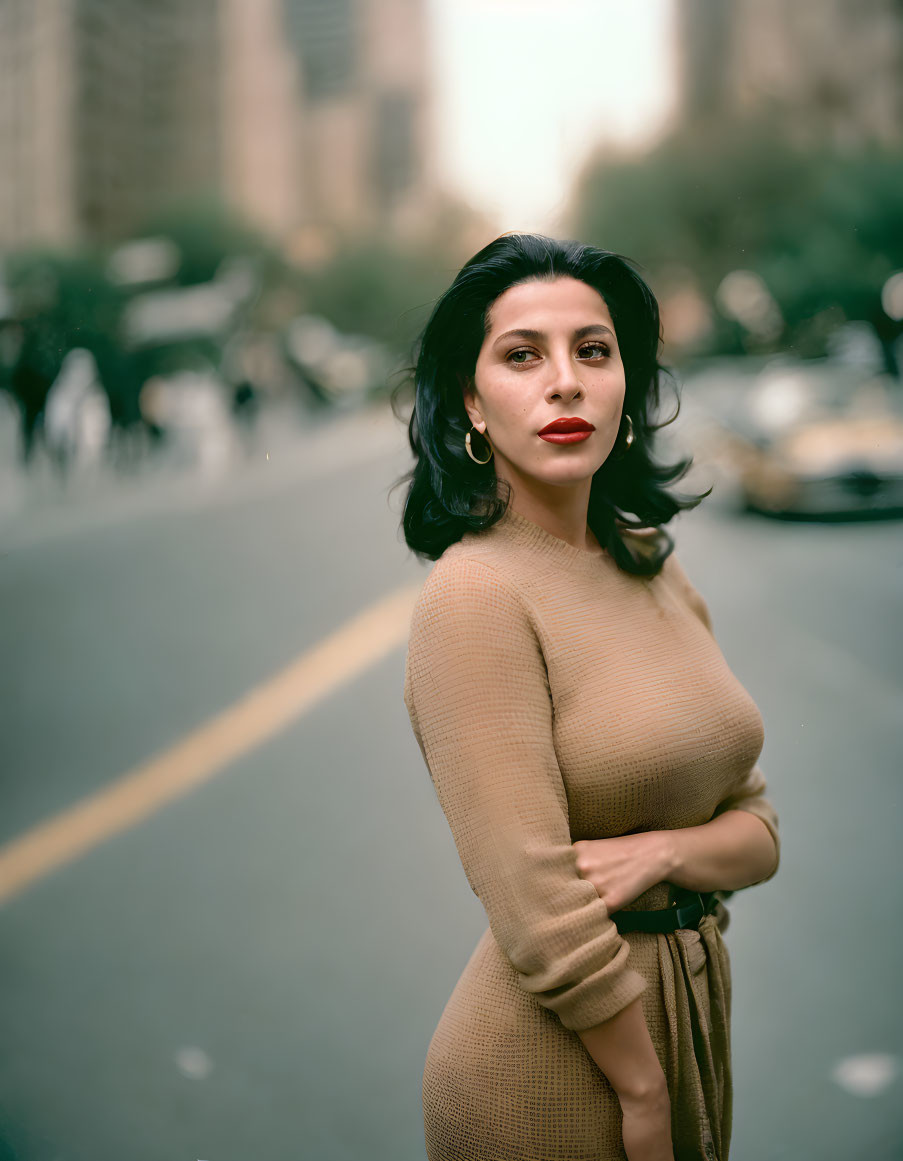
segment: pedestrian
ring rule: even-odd
[[[777,820],[758,761],[765,739],[758,706],[729,668],[713,635],[708,606],[680,564],[664,524],[708,495],[675,498],[665,488],[689,469],[690,459],[665,467],[651,454],[663,367],[658,360],[660,314],[654,295],[627,258],[592,246],[514,231],[495,239],[468,261],[436,304],[418,344],[409,435],[414,457],[402,520],[408,547],[435,563],[413,608],[403,700],[470,886],[485,908],[488,924],[447,1001],[428,1048],[421,1085],[428,1161],[727,1161],[731,1131],[730,968],[723,937],[729,893],[772,878],[780,858]]]

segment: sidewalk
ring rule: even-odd
[[[104,462],[75,469],[70,477],[62,480],[41,450],[27,472],[17,461],[15,435],[11,438],[7,415],[0,416],[0,554],[58,538],[167,511],[195,510],[244,497],[264,495],[305,479],[319,479],[352,464],[404,450],[405,425],[393,416],[388,401],[381,400],[353,410],[308,415],[298,405],[272,404],[260,414],[256,428],[245,443],[236,426],[220,433],[222,444],[215,454],[186,459],[184,445],[140,457],[135,463],[118,469]]]

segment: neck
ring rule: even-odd
[[[564,504],[551,505],[521,491],[517,493],[512,492],[510,506],[512,510],[537,524],[553,535],[576,548],[590,551],[597,550],[601,547],[587,524],[588,497],[569,496]]]

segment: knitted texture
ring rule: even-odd
[[[655,578],[624,573],[606,551],[578,549],[510,509],[498,524],[451,545],[432,568],[412,613],[403,700],[470,886],[484,907],[489,925],[469,959],[431,1039],[423,1076],[423,1110],[428,1161],[605,1161],[624,1158],[617,1097],[576,1034],[612,1017],[639,996],[671,1092],[676,1157],[726,1161],[730,1134],[729,964],[721,933],[727,919],[723,906],[696,931],[620,936],[594,886],[577,874],[574,841],[702,824],[727,809],[745,809],[763,820],[778,846],[777,819],[757,760],[765,740],[762,718],[753,700],[731,672],[715,640],[708,609],[672,552]],[[660,882],[629,905],[631,909],[665,907],[674,899],[674,887]]]

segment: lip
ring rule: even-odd
[[[575,417],[564,417],[552,422],[538,432],[539,437],[549,442],[560,443],[573,443],[580,442],[588,438],[595,429],[593,425],[582,419]]]

